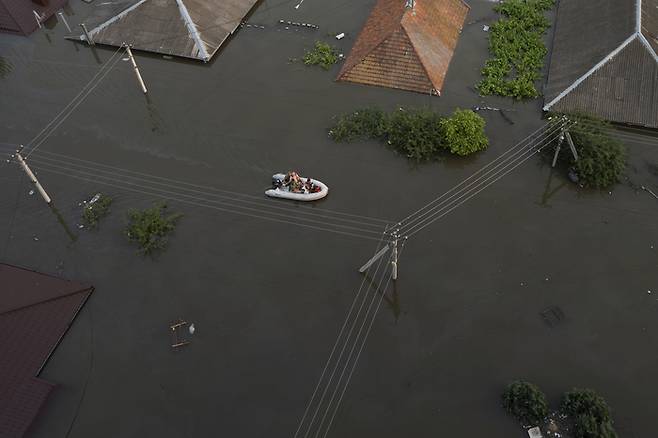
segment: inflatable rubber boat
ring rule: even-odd
[[[280,185],[280,187],[268,189],[265,193],[267,196],[294,200],[299,201],[314,201],[325,197],[328,193],[328,186],[320,181],[311,178],[310,179],[314,187],[319,187],[320,190],[315,192],[309,192],[305,189],[304,192],[293,192],[287,187]],[[273,182],[278,182],[282,183],[286,175],[281,173],[279,173],[272,176]],[[300,178],[303,182],[307,182],[307,178],[301,177]]]

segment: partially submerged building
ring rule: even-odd
[[[0,331],[1,335],[0,340],[0,438],[20,438],[25,434],[49,395],[56,385],[39,377],[42,369],[92,292],[94,287],[69,281],[6,264],[0,264]]]
[[[22,35],[28,35],[35,31],[43,22],[52,16],[55,12],[63,7],[67,0],[0,0],[0,32]]]
[[[440,95],[448,68],[470,7],[463,0],[378,0],[339,73],[337,80],[399,89],[436,95]]]
[[[206,61],[210,60],[224,42],[239,26],[258,1],[257,0],[118,0],[111,2],[102,2],[97,4],[90,15],[84,22],[94,43],[118,47],[124,44],[130,44],[134,49]],[[83,34],[76,37],[85,42],[87,37]]]
[[[546,111],[587,113],[614,122],[658,129],[658,0],[560,0],[547,84],[544,91]]]

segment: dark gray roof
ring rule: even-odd
[[[120,46],[124,43],[130,44],[135,49],[208,61],[216,52],[228,36],[233,33],[258,0],[116,0],[108,2],[100,2],[84,22],[94,42],[100,44]],[[77,38],[84,41],[84,36],[80,34]]]
[[[651,45],[654,51],[658,54],[658,0],[642,0],[642,17],[641,15],[642,33]]]
[[[586,0],[561,0],[559,4],[548,81],[544,90],[545,100],[545,110],[568,112],[586,112],[613,121],[658,128],[658,57],[655,50],[657,42],[646,37],[657,34],[658,12],[658,0],[601,0],[594,2]]]

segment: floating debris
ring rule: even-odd
[[[195,330],[195,326],[194,323],[191,323],[189,326],[189,332],[191,335],[194,334]]]
[[[39,241],[39,238],[37,236],[33,236],[33,240],[35,241]]]
[[[345,37],[345,33],[340,33],[335,36],[335,38],[338,40],[340,40],[344,38]]]
[[[483,29],[481,29],[485,32],[489,32],[490,26],[486,25],[483,25]]]
[[[33,190],[31,190],[27,193],[31,196],[34,195],[35,191]]]
[[[285,25],[299,27],[313,29],[319,29],[319,26],[314,24],[306,23],[294,22],[286,20],[280,19],[278,24]],[[285,28],[288,29],[288,27]]]

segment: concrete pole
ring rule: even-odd
[[[144,94],[147,94],[147,89],[141,75],[135,60],[133,56],[130,47],[131,46],[125,45],[127,53],[132,64],[139,83],[141,87]]]
[[[70,34],[72,31],[72,30],[69,25],[63,13],[61,11],[57,13],[59,14],[58,15],[61,19],[67,28]]]
[[[39,182],[36,177],[27,164],[19,152],[17,152],[16,156],[19,163],[31,181],[36,187],[42,197],[46,203],[50,205],[53,202],[49,196]]]
[[[80,23],[80,27],[81,27],[85,36],[85,38],[89,45],[93,46],[95,44],[93,40],[88,32],[85,24],[84,23]]]

